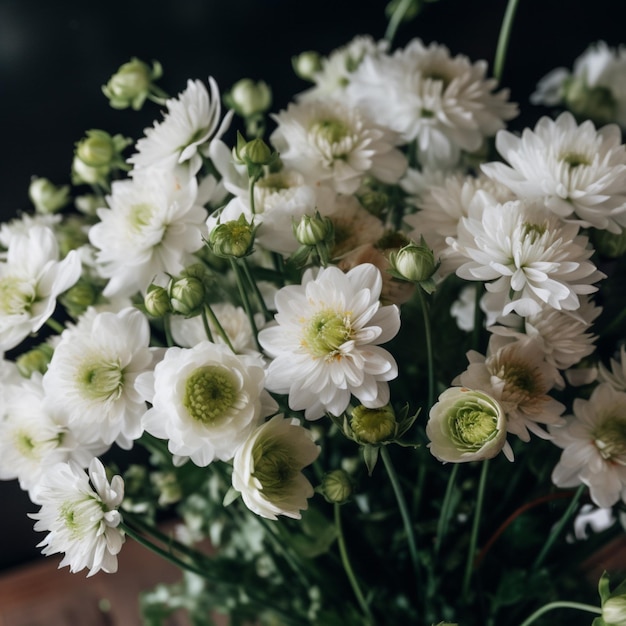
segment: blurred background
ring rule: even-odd
[[[284,107],[292,95],[308,86],[292,74],[291,56],[310,49],[326,54],[361,33],[381,39],[386,29],[385,0],[316,0],[307,3],[290,0],[117,0],[98,1],[0,0],[0,135],[3,147],[0,194],[0,217],[4,220],[30,209],[27,192],[31,175],[45,176],[57,184],[69,183],[73,146],[88,129],[96,128],[136,138],[160,116],[157,106],[149,103],[142,112],[112,110],[100,89],[120,65],[134,56],[146,61],[160,60],[165,74],[159,84],[173,96],[184,89],[187,79],[214,76],[223,92],[243,76],[268,81],[274,92],[274,111]],[[626,41],[626,3],[621,0],[596,0],[592,3],[575,0],[521,0],[502,81],[524,112],[511,126],[515,129],[534,122],[542,111],[529,105],[528,98],[538,80],[557,65],[570,66],[590,43],[602,39],[614,46]],[[506,5],[506,0],[441,0],[427,4],[418,19],[400,27],[395,44],[402,45],[414,37],[446,44],[453,54],[463,53],[473,60],[485,59],[492,65],[500,24]],[[38,540],[25,513],[35,510],[15,482],[0,483],[0,570],[36,559]]]

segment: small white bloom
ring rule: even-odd
[[[589,487],[591,500],[599,507],[612,507],[620,498],[626,502],[626,393],[613,389],[609,384],[603,383],[595,388],[588,400],[578,398],[574,400],[573,409],[574,415],[568,416],[566,425],[559,427],[550,427],[552,441],[563,450],[560,460],[553,470],[552,479],[555,485],[562,487],[573,487],[583,483]]]
[[[430,441],[428,447],[433,455],[442,462],[465,462],[488,459],[494,457],[506,446],[505,455],[512,461],[512,452],[506,441],[506,418],[504,410],[496,400],[485,393],[462,387],[452,387],[443,392],[430,410],[426,433]]]
[[[137,152],[127,160],[133,164],[136,170],[155,167],[172,171],[178,166],[186,166],[191,177],[197,174],[202,164],[201,151],[206,151],[208,142],[214,137],[219,137],[228,127],[232,114],[227,114],[219,128],[221,113],[221,100],[218,86],[214,79],[209,77],[210,94],[203,82],[189,80],[186,89],[175,98],[170,99],[166,102],[167,112],[162,121],[145,130],[145,137],[139,140],[136,145]]]
[[[109,280],[104,292],[105,296],[131,296],[138,292],[144,292],[156,276],[165,273],[176,275],[192,260],[191,254],[202,247],[207,211],[196,203],[197,184],[194,178],[187,180],[168,173],[149,171],[133,179],[113,183],[112,193],[107,199],[109,207],[98,209],[99,222],[92,226],[89,232],[90,242],[97,248],[96,259],[101,275]]]
[[[58,214],[41,214],[37,213],[33,215],[24,212],[22,215],[7,222],[3,222],[0,226],[0,246],[9,249],[11,238],[18,234],[27,236],[29,232],[34,226],[48,227],[54,231],[56,236],[57,227],[62,220],[62,216]],[[5,258],[5,254],[1,253],[0,258]]]
[[[75,573],[85,568],[89,568],[88,577],[101,571],[114,574],[117,570],[117,558],[125,539],[124,534],[118,528],[122,518],[118,510],[124,495],[124,484],[120,476],[115,476],[109,485],[104,467],[98,459],[94,457],[89,466],[89,476],[74,462],[56,464],[47,471],[37,491],[37,504],[41,505],[40,511],[29,516],[36,521],[34,528],[37,532],[50,531],[38,547],[43,547],[42,554],[66,553],[58,567],[69,565],[71,572]]]
[[[147,432],[162,439],[167,439],[170,452],[175,455],[175,462],[181,464],[188,456],[197,466],[206,466],[215,459],[226,461],[232,459],[237,448],[264,417],[276,412],[278,406],[264,389],[265,373],[260,355],[235,355],[226,346],[204,341],[189,349],[169,348],[154,370],[139,377],[136,385],[143,397],[153,405],[143,416],[143,424]]]
[[[270,138],[285,165],[300,172],[308,183],[326,182],[339,193],[352,194],[358,189],[365,175],[370,175],[386,183],[392,184],[397,182],[406,170],[407,162],[403,154],[394,147],[390,132],[378,127],[357,109],[349,106],[345,102],[324,100],[292,104],[285,110],[273,117],[278,125]]]
[[[495,139],[499,154],[510,164],[490,163],[482,165],[482,170],[489,176],[507,186],[520,198],[542,200],[547,208],[561,218],[586,227],[593,227],[619,234],[626,223],[626,149],[622,142],[621,131],[617,125],[608,125],[597,130],[590,120],[579,125],[570,113],[564,112],[555,120],[543,116],[533,130],[525,129],[520,137],[506,131],[500,131]]]
[[[493,335],[490,339],[486,357],[474,351],[468,352],[469,367],[453,381],[454,385],[460,385],[484,392],[496,399],[503,408],[507,417],[507,430],[526,442],[530,440],[529,431],[542,438],[550,437],[538,424],[558,424],[562,422],[560,416],[566,407],[548,395],[558,377],[557,370],[545,361],[541,347],[534,339],[527,338],[514,341]]]
[[[311,271],[306,272],[301,285],[288,285],[276,293],[276,325],[260,330],[259,341],[272,360],[268,368],[266,386],[270,391],[289,395],[289,406],[294,410],[305,410],[306,419],[321,418],[326,411],[338,416],[347,408],[352,393],[366,408],[379,408],[389,402],[388,381],[397,377],[397,365],[391,354],[378,346],[393,338],[399,330],[400,323],[399,310],[395,305],[381,306],[379,301],[382,285],[380,271],[372,264],[362,264],[345,273],[335,267],[322,268],[315,278]]]
[[[63,260],[59,260],[59,248],[52,229],[39,225],[34,225],[25,233],[16,233],[10,237],[6,261],[0,263],[0,354],[15,347],[32,332],[39,330],[54,311],[57,297],[77,282],[81,272],[80,259],[76,251],[71,251]]]
[[[618,359],[610,358],[610,370],[602,363],[598,363],[598,378],[599,382],[604,382],[609,384],[618,391],[626,392],[626,346],[622,345],[621,344]]]
[[[514,201],[499,204],[484,192],[478,191],[474,199],[467,218],[462,218],[458,228],[458,238],[448,237],[446,242],[458,253],[472,259],[459,267],[456,272],[458,276],[467,280],[494,281],[487,283],[486,288],[500,299],[504,316],[513,310],[523,316],[535,314],[541,310],[543,302],[558,310],[576,310],[580,307],[579,294],[590,294],[598,289],[592,284],[605,276],[588,260],[593,252],[586,237],[578,235],[578,225],[564,223],[541,205],[530,202]]]
[[[296,418],[288,419],[276,414],[272,419],[257,427],[237,451],[233,463],[232,485],[240,493],[247,507],[255,513],[263,517],[275,520],[279,514],[296,519],[301,519],[301,510],[308,509],[307,499],[313,496],[314,491],[312,485],[300,471],[318,457],[321,449],[313,442],[310,432],[301,426]]]
[[[153,363],[153,351],[149,348],[150,330],[146,317],[136,309],[126,309],[117,314],[88,310],[75,327],[64,330],[43,380],[48,402],[66,412],[72,429],[85,432],[88,439],[98,439],[107,444],[115,442],[127,450],[142,433],[141,418],[146,409],[143,399],[134,389],[134,382],[139,374],[151,368]]]

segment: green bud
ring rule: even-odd
[[[159,492],[158,504],[163,507],[180,501],[182,494],[182,490],[174,471],[161,471],[159,472],[154,472],[150,474],[150,479]]]
[[[593,229],[592,232],[592,239],[596,250],[603,256],[614,259],[623,256],[626,252],[626,229],[622,229],[621,233],[617,234],[604,230]]]
[[[422,283],[428,281],[433,275],[437,267],[432,250],[426,246],[423,238],[420,244],[410,243],[399,250],[390,254],[391,273],[397,278],[416,283]]]
[[[217,256],[225,258],[232,257],[241,258],[251,254],[253,247],[255,231],[255,227],[251,224],[247,222],[245,216],[241,215],[239,219],[230,221],[217,225],[211,232],[209,236],[209,245],[213,253]]]
[[[191,316],[198,313],[205,300],[205,290],[202,281],[193,277],[181,277],[171,281],[169,287],[169,293],[170,305],[173,312],[187,316]]]
[[[151,69],[145,62],[133,57],[130,61],[122,65],[115,74],[113,74],[106,85],[101,88],[113,108],[120,109],[131,107],[135,110],[140,110],[145,101],[156,89],[152,83],[162,76],[162,69],[160,64],[154,61]]]
[[[84,215],[91,217],[97,216],[97,209],[103,207],[104,201],[98,196],[94,194],[84,194],[86,195],[77,196],[74,203],[77,210]]]
[[[167,289],[156,285],[151,285],[148,290],[144,298],[144,306],[148,315],[157,318],[163,317],[172,311],[169,295]]]
[[[592,626],[626,626],[626,580],[621,582],[616,588],[611,591],[609,577],[605,571],[599,579],[598,589],[601,600],[601,617],[596,618],[593,622]]]
[[[245,78],[238,81],[224,97],[226,103],[244,118],[263,113],[270,108],[272,100],[271,88],[263,81],[255,82],[249,78]]]
[[[297,224],[294,221],[293,228],[294,236],[301,245],[308,246],[315,246],[321,243],[326,243],[331,246],[334,235],[334,227],[332,221],[327,217],[322,217],[317,210],[314,216],[304,215]]]
[[[75,155],[72,164],[72,176],[74,184],[94,184],[107,187],[110,174],[116,170],[128,170],[129,168],[122,156],[122,152],[132,141],[120,135],[112,136],[101,130],[93,129],[86,132],[86,137],[76,143]]]
[[[397,423],[395,414],[390,405],[380,408],[372,409],[359,405],[354,409],[350,418],[350,427],[357,441],[368,444],[378,444],[393,439],[397,432]]]
[[[296,75],[301,79],[313,82],[315,74],[317,74],[322,68],[321,58],[318,52],[312,51],[306,51],[296,56],[292,57],[292,66]]]
[[[256,178],[262,173],[261,167],[267,165],[271,165],[277,157],[277,153],[273,152],[270,148],[260,137],[247,142],[244,137],[238,131],[236,145],[232,151],[233,157],[236,162],[248,166],[248,172],[249,176],[253,176],[257,174]]]
[[[34,372],[45,373],[51,360],[53,353],[53,348],[48,344],[44,343],[29,351],[18,356],[16,360],[16,365],[20,374],[25,378],[30,378]]]
[[[63,294],[63,300],[66,305],[71,307],[75,307],[83,310],[96,303],[99,293],[95,286],[86,279],[81,278],[78,282]]]
[[[563,99],[566,106],[575,116],[581,119],[591,119],[597,124],[602,125],[615,121],[617,104],[611,90],[603,86],[590,87],[586,84],[584,78],[574,77],[570,77],[563,85]]]
[[[337,469],[329,473],[324,476],[320,487],[320,491],[328,502],[333,503],[341,504],[347,501],[351,495],[353,490],[352,482],[348,474],[343,469]]]
[[[358,196],[359,201],[366,210],[373,215],[380,217],[387,208],[389,204],[389,198],[387,194],[380,191],[370,190]]]
[[[76,144],[76,156],[84,162],[87,166],[98,167],[105,166],[110,164],[115,155],[115,151],[112,138],[108,133],[100,130],[91,130],[87,132],[86,137]]]
[[[66,185],[58,187],[46,178],[32,177],[28,192],[29,197],[38,213],[45,214],[55,213],[69,203],[70,195],[70,187]]]

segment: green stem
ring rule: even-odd
[[[389,43],[391,45],[396,34],[398,28],[408,10],[412,5],[414,0],[401,0],[396,7],[389,19],[389,22],[384,37]]]
[[[472,574],[474,567],[475,554],[482,513],[482,509],[484,498],[489,463],[489,459],[482,462],[481,473],[479,483],[473,522],[470,539],[462,591],[462,596],[465,600],[468,594]]]
[[[252,273],[246,258],[242,258],[242,263],[243,271],[255,294],[258,306],[264,316],[266,321],[270,320],[273,316],[267,308],[262,294]]]
[[[203,324],[204,330],[208,340],[211,342],[214,342],[213,334],[210,328],[206,307],[203,307],[201,313],[201,317]]]
[[[60,323],[54,319],[49,317],[46,321],[46,325],[50,327],[52,329],[59,334],[61,334],[65,329],[65,327]]]
[[[501,80],[509,42],[513,23],[519,0],[508,0],[508,3],[501,27],[497,46],[494,64],[494,76],[499,83]]]
[[[600,615],[602,614],[602,608],[592,605],[575,602],[563,601],[556,601],[545,605],[536,611],[519,626],[529,626],[538,618],[549,611],[561,608],[567,608],[574,609]]]
[[[475,287],[474,321],[472,340],[472,348],[479,351],[481,344],[481,335],[483,327],[483,314],[479,304],[483,293],[483,282],[476,282]]]
[[[163,327],[166,340],[166,345],[168,348],[173,346],[175,342],[174,342],[171,331],[171,327],[170,316],[166,315],[163,319]]]
[[[420,573],[416,539],[407,504],[403,494],[398,475],[392,462],[387,446],[381,446],[380,453],[382,459],[391,483],[398,505],[403,522],[408,544],[411,559],[415,573],[417,583],[419,588]]]
[[[245,310],[254,336],[255,342],[259,351],[263,351],[258,341],[258,331],[254,317],[254,313],[251,306],[247,291],[246,290],[241,270],[235,259],[231,257],[230,260],[231,266],[235,275],[239,291],[240,296],[244,309]]]
[[[367,620],[366,624],[373,625],[374,623],[370,609],[361,590],[358,580],[352,568],[347,551],[346,545],[341,523],[340,504],[334,504],[334,516],[337,533],[338,545],[343,566],[358,602]]]
[[[446,534],[451,514],[452,495],[454,492],[454,488],[459,468],[459,463],[453,465],[453,467],[448,479],[447,485],[437,525],[437,533],[435,541],[435,554],[438,555],[440,549]]]
[[[213,324],[219,335],[234,354],[236,352],[232,345],[231,341],[223,327],[209,304],[205,304],[203,310],[203,314],[206,314],[210,320]]]
[[[575,494],[566,510],[559,521],[554,527],[536,560],[533,566],[533,570],[538,569],[542,564],[549,551],[557,538],[561,533],[565,525],[570,519],[577,509],[578,502],[586,488],[585,484],[581,484]]]
[[[416,288],[418,292],[423,315],[427,357],[428,385],[428,410],[433,406],[435,398],[435,385],[434,362],[434,358],[432,340],[432,333],[430,319],[430,308],[424,292],[419,285]]]

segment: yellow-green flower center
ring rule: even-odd
[[[334,119],[326,119],[317,122],[311,126],[310,132],[316,136],[331,144],[337,144],[350,134],[348,127],[341,121]]]
[[[40,456],[37,449],[37,445],[30,433],[23,431],[14,432],[13,441],[16,450],[24,457],[33,460],[39,460]]]
[[[257,444],[253,450],[254,476],[261,482],[263,494],[270,500],[277,500],[285,493],[285,489],[289,489],[290,484],[300,471],[301,466],[290,447],[279,440],[270,439]]]
[[[565,163],[571,168],[575,168],[581,166],[587,166],[591,164],[591,162],[587,156],[583,154],[577,153],[571,152],[573,153],[567,153],[562,156],[561,160]]]
[[[30,312],[32,304],[36,301],[36,291],[34,285],[15,276],[8,275],[0,279],[0,312],[5,315],[18,315]]]
[[[124,378],[124,373],[118,360],[114,361],[86,361],[78,371],[77,381],[81,391],[86,396],[95,400],[115,400],[119,398],[123,392]]]
[[[523,225],[523,232],[524,236],[529,238],[533,242],[539,238],[545,233],[547,229],[547,223],[541,224],[525,222]]]
[[[614,415],[609,415],[593,430],[592,434],[596,448],[604,459],[621,465],[626,465],[626,417],[622,417]]]
[[[186,382],[183,404],[193,419],[206,425],[214,425],[226,417],[237,401],[238,392],[231,373],[224,367],[216,365],[197,368],[189,377]]]
[[[128,220],[129,225],[136,231],[139,231],[149,224],[154,211],[154,207],[147,203],[139,203],[131,206],[129,211]]]
[[[352,337],[351,316],[349,312],[342,313],[332,309],[324,309],[316,314],[306,322],[301,343],[313,357],[331,359],[339,355],[341,346]]]
[[[451,438],[458,448],[468,450],[477,450],[497,435],[498,431],[498,418],[497,413],[484,403],[464,398],[452,407],[449,414],[448,423]]]

